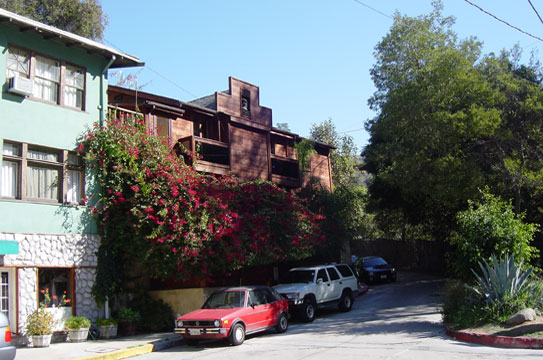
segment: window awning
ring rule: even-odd
[[[0,240],[0,255],[11,255],[18,254],[19,252],[19,244],[17,241],[7,240]]]

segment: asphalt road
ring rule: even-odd
[[[248,337],[243,345],[234,347],[224,342],[205,342],[195,346],[182,346],[140,356],[136,359],[170,360],[179,359],[239,359],[279,359],[283,360],[294,359],[433,359],[534,359],[543,355],[543,350],[509,349],[494,348],[459,342],[446,336],[441,320],[439,305],[443,281],[437,278],[409,273],[400,273],[397,283],[372,286],[367,294],[357,298],[351,312],[343,313],[333,310],[322,310],[314,322],[309,324],[292,321],[286,334],[263,333]]]

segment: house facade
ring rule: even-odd
[[[273,127],[271,109],[260,105],[259,87],[230,76],[228,90],[220,92],[188,102],[183,102],[173,99],[110,85],[108,92],[109,107],[142,112],[149,130],[169,140],[170,146],[182,153],[182,148],[198,152],[201,157],[194,165],[197,171],[218,175],[233,175],[242,180],[261,179],[270,181],[279,186],[293,189],[301,187],[312,176],[318,178],[325,189],[332,190],[330,151],[333,147],[319,143],[314,144],[316,152],[310,156],[308,171],[303,174],[300,173],[297,153],[294,145],[302,139],[296,134]]]
[[[100,314],[91,294],[97,263],[96,254],[100,240],[85,203],[94,190],[92,182],[83,160],[76,152],[78,137],[96,121],[103,121],[107,107],[107,70],[111,68],[141,66],[139,59],[122,53],[101,44],[0,9],[0,146],[2,150],[0,162],[0,311],[8,314],[13,332],[23,335],[27,316],[42,305],[52,310],[56,318],[56,330],[62,330],[62,319],[74,315],[83,315],[95,320]]]

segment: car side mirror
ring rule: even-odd
[[[323,279],[322,278],[318,278],[317,280],[317,284],[319,285],[323,283]]]

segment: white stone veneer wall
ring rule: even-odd
[[[26,323],[26,317],[36,309],[37,303],[37,283],[36,272],[37,268],[42,266],[51,267],[75,267],[75,277],[76,289],[75,293],[76,313],[94,320],[99,316],[99,310],[91,294],[91,290],[95,280],[97,260],[96,256],[100,240],[99,235],[63,234],[28,234],[0,233],[0,238],[7,240],[13,240],[19,242],[19,253],[15,255],[4,255],[4,266],[25,266],[18,271],[19,276],[18,289],[19,312],[18,317],[19,331],[23,333]]]

